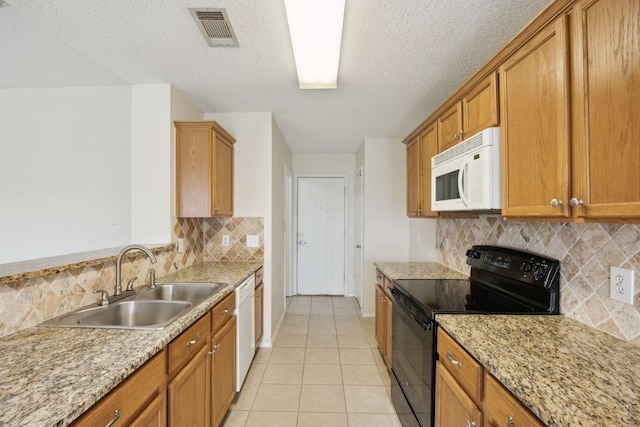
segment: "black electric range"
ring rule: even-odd
[[[437,358],[437,314],[452,313],[503,314],[559,314],[559,297],[560,261],[545,256],[497,246],[474,246],[467,251],[467,263],[471,268],[469,280],[429,279],[405,279],[393,280],[392,337],[392,399],[403,427],[428,427],[433,426],[435,397],[435,362]]]

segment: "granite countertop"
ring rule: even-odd
[[[261,266],[262,262],[204,262],[157,279],[158,283],[175,281],[188,282],[215,282],[227,285],[162,331],[103,329],[49,328],[34,327],[0,338],[0,426],[59,427],[66,426],[89,408],[209,310]]]
[[[374,264],[384,275],[393,280],[400,279],[453,279],[457,280],[470,278],[468,274],[464,274],[451,269],[439,263],[433,262],[374,262]]]
[[[640,347],[621,340],[564,316],[478,315],[444,315],[437,315],[437,322],[448,332],[493,375],[548,426],[605,426],[640,425]]]

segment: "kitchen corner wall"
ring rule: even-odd
[[[55,273],[0,285],[0,337],[37,324],[43,321],[97,301],[97,296],[91,292],[98,289],[106,289],[111,294],[115,285],[115,259],[100,264],[75,268]],[[161,252],[155,251],[157,264],[150,264],[148,257],[140,252],[135,252],[126,258],[122,265],[122,276],[125,280],[137,276],[136,288],[148,283],[149,270],[155,267],[157,278],[169,273],[202,261],[204,244],[202,219],[175,219],[173,230],[174,239],[185,238],[185,252],[179,255],[173,246]]]
[[[122,266],[122,276],[125,283],[129,278],[137,276],[136,288],[148,283],[149,270],[154,267],[158,278],[176,270],[204,261],[262,261],[264,253],[264,233],[263,218],[238,218],[205,219],[199,218],[175,218],[172,232],[174,241],[178,238],[185,238],[185,251],[180,255],[173,246],[159,253],[156,251],[157,264],[151,264],[146,255],[137,252],[126,258]],[[106,289],[111,295],[115,282],[115,259],[101,264],[66,270],[61,272],[0,285],[0,336],[4,336],[97,301],[93,290]],[[254,234],[259,236],[260,244],[259,248],[246,248],[246,234]],[[223,234],[230,234],[230,247],[222,247],[221,241]]]
[[[538,253],[561,260],[561,313],[588,325],[617,337],[640,345],[640,301],[638,289],[640,285],[640,225],[622,224],[590,224],[504,221],[501,217],[481,215],[478,219],[439,219],[436,231],[436,247],[441,263],[468,275],[470,269],[466,264],[465,251],[474,244],[500,245]],[[633,306],[609,299],[609,266],[633,269],[635,273],[636,292]]]

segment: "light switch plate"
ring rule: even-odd
[[[184,251],[184,239],[182,238],[178,238],[177,241],[177,252],[179,253],[183,253]]]
[[[610,270],[610,298],[629,304],[633,304],[634,294],[634,270],[626,269],[612,266]]]
[[[246,238],[246,246],[249,247],[259,247],[259,236],[257,235],[247,235]]]
[[[230,245],[230,236],[228,235],[223,235],[222,238],[222,246],[227,247]]]

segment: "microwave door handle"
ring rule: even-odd
[[[467,207],[469,206],[469,202],[467,197],[465,193],[465,190],[463,186],[463,182],[468,171],[469,157],[465,157],[460,168],[460,171],[458,175],[458,189],[461,201]]]

